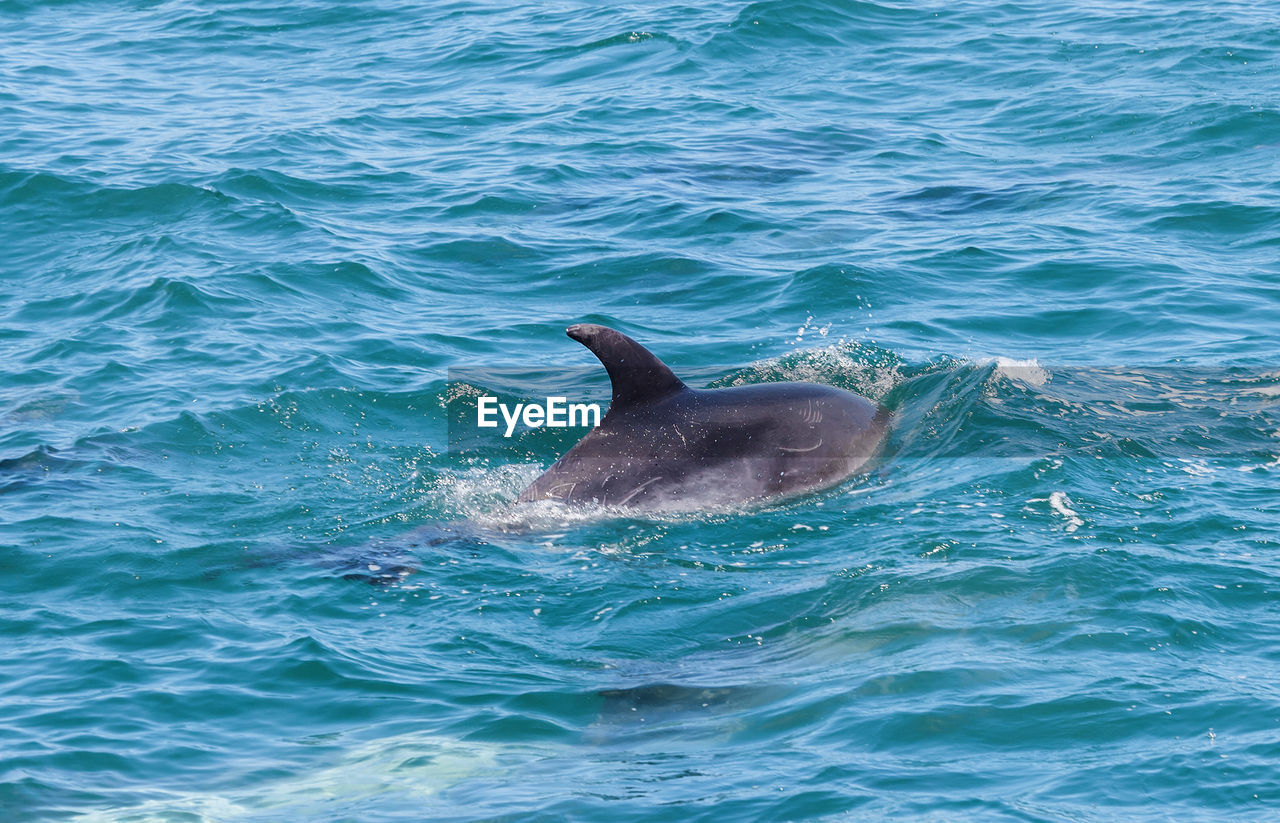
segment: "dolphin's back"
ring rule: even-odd
[[[770,383],[724,389],[696,390],[683,387],[652,402],[613,405],[603,421],[522,493],[519,500],[555,499],[564,502],[670,509],[688,509],[791,496],[836,484],[869,460],[884,431],[885,413],[868,399],[833,387],[806,383]]]

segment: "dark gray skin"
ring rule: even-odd
[[[600,325],[580,324],[567,328],[568,336],[586,346],[600,359],[611,379],[614,397],[602,422],[519,495],[518,502],[542,500],[664,510],[695,509],[787,498],[838,484],[865,464],[881,441],[889,418],[887,411],[861,396],[830,386],[807,383],[769,383],[721,389],[692,390],[646,348],[617,331]]]

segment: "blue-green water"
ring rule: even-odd
[[[1280,323],[1280,16],[1267,4],[1188,2],[1071,3],[709,2],[691,4],[225,3],[0,0],[0,813],[4,821],[761,820],[1271,820],[1280,802]],[[619,326],[701,384],[799,378],[851,387],[895,409],[896,423],[874,471],[834,490],[775,507],[665,518],[580,516],[504,531],[507,503],[574,438],[531,436],[480,462],[448,448],[449,370],[598,368],[562,329],[582,319]],[[383,564],[412,574],[375,586],[349,572]]]

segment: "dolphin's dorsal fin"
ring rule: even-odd
[[[636,341],[613,329],[596,324],[576,324],[566,330],[567,335],[587,347],[603,364],[611,380],[613,396],[610,410],[620,410],[630,405],[655,401],[685,389],[685,385],[663,362]]]

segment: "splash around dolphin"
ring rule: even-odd
[[[690,510],[785,499],[838,484],[866,464],[882,441],[890,413],[866,398],[831,386],[808,383],[767,383],[719,389],[690,389],[664,363],[636,341],[609,327],[580,323],[565,330],[568,336],[586,346],[603,363],[612,383],[611,407],[599,424],[520,494],[518,503],[542,500],[655,510]]]

